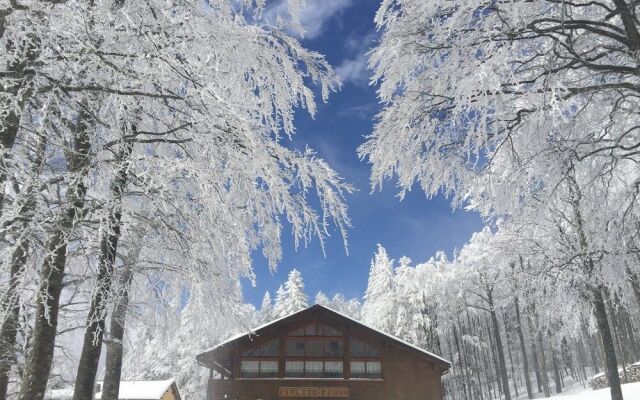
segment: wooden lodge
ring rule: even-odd
[[[322,399],[384,400],[442,400],[441,376],[450,368],[450,363],[444,359],[395,337],[388,335],[323,306],[315,305],[308,308],[255,329],[251,332],[239,335],[197,356],[199,364],[209,369],[207,400],[231,400]]]

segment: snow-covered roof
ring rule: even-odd
[[[206,350],[204,353],[206,353],[220,349],[228,344],[244,337],[248,337],[257,336],[261,330],[269,326],[303,313],[312,308],[319,308],[327,310],[344,318],[391,339],[396,342],[408,347],[418,352],[447,364],[451,365],[450,361],[438,355],[423,349],[395,336],[394,336],[365,324],[355,319],[323,305],[315,304],[315,305],[269,322],[243,333],[236,335],[217,345]]]
[[[167,379],[169,380],[153,381],[120,381],[119,395],[118,398],[124,400],[159,400],[164,394],[174,383],[174,379]],[[96,393],[95,399],[101,399],[102,391]]]

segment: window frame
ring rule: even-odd
[[[372,345],[369,341],[361,339],[360,337],[349,335],[348,339],[349,341],[349,354],[346,355],[349,363],[349,379],[366,380],[384,380],[384,371],[382,359],[382,352],[378,346]],[[356,340],[362,343],[366,346],[375,350],[377,355],[375,356],[368,354],[361,356],[354,356],[352,353],[352,340]],[[364,364],[365,371],[363,376],[354,377],[351,367],[351,362],[363,362]],[[376,362],[380,365],[379,372],[374,376],[369,376],[371,375],[368,370],[368,364]]]
[[[239,379],[305,379],[312,380],[316,379],[335,380],[384,380],[384,369],[380,345],[370,344],[374,341],[358,335],[353,335],[349,329],[343,327],[337,328],[322,321],[317,320],[295,326],[286,331],[282,330],[278,335],[237,353],[239,363],[237,371]],[[277,355],[270,351],[268,356],[261,356],[262,352],[248,356],[243,355],[274,342],[278,345],[275,346]],[[245,361],[258,361],[258,372],[249,374],[243,373],[241,364]],[[292,342],[304,343],[304,352],[293,355],[287,355],[287,350]],[[322,355],[313,355],[307,354],[309,347],[308,343],[315,341],[322,343]],[[289,376],[287,369],[287,363],[293,361],[302,363],[302,371],[292,373],[298,376]],[[322,372],[309,375],[307,362],[322,362]],[[364,372],[354,378],[351,366],[352,362],[364,362]],[[262,373],[262,362],[272,362],[277,364],[277,371],[266,373]],[[339,362],[342,368],[340,373],[334,372],[327,372],[327,363]],[[337,342],[340,348],[339,355],[331,352],[331,342]],[[354,340],[358,343],[358,355],[352,355]],[[324,334],[325,326],[331,329],[330,332],[338,335],[319,335],[318,333]],[[378,372],[370,372],[370,363],[378,363],[375,368]],[[308,336],[300,336],[307,333],[311,334]],[[301,349],[298,344],[297,349]]]
[[[331,379],[342,380],[346,379],[345,374],[345,364],[344,359],[340,359],[304,358],[285,358],[284,379]],[[342,366],[341,372],[339,377],[333,376],[326,376],[326,362],[339,362]],[[303,374],[300,376],[287,376],[287,362],[301,362],[303,367],[301,373]],[[322,365],[321,376],[307,376],[307,362],[320,362]]]

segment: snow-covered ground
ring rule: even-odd
[[[577,393],[563,393],[551,397],[551,399],[558,400],[609,400],[611,399],[609,387],[604,389],[596,390],[585,389]],[[640,382],[636,382],[622,385],[623,395],[625,400],[636,400],[640,399]]]

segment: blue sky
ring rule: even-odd
[[[337,231],[326,241],[326,258],[317,240],[296,251],[287,230],[283,239],[283,258],[276,273],[270,273],[266,261],[258,251],[254,256],[254,267],[257,278],[255,288],[246,279],[243,284],[245,300],[259,306],[266,289],[273,295],[293,267],[301,271],[311,300],[319,290],[331,296],[341,292],[347,297],[361,297],[366,287],[370,263],[378,242],[384,246],[393,259],[409,256],[415,263],[425,261],[439,250],[444,250],[450,256],[455,248],[459,248],[483,225],[476,214],[452,209],[448,200],[442,197],[429,200],[419,189],[411,191],[401,202],[396,196],[398,191],[393,181],[387,182],[381,191],[371,193],[369,181],[370,166],[357,158],[356,149],[364,140],[364,136],[371,133],[374,117],[379,108],[374,88],[368,85],[369,74],[366,68],[366,51],[374,45],[377,35],[373,20],[379,2],[375,0],[309,0],[301,18],[306,31],[303,42],[305,46],[324,54],[344,81],[342,89],[331,96],[328,103],[319,105],[315,121],[303,113],[297,113],[297,132],[292,145],[299,148],[309,145],[348,181],[358,188],[358,192],[348,198],[353,227],[349,232],[349,255],[344,250],[342,239]]]

